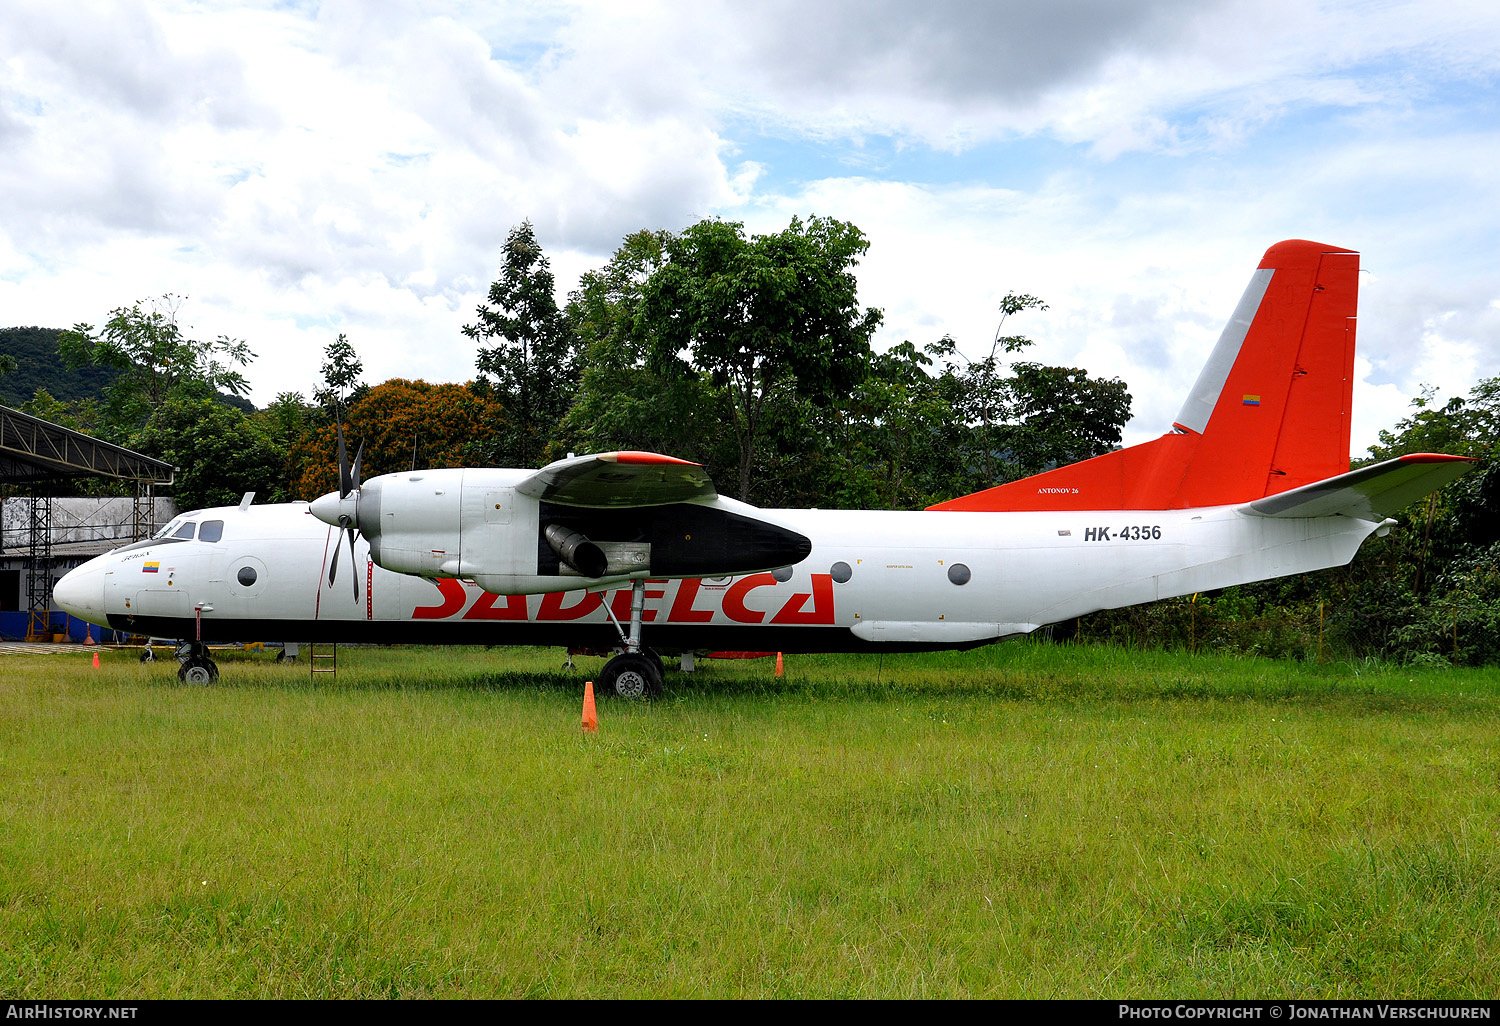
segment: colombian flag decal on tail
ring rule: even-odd
[[[157,573],[159,570],[159,562],[145,562],[142,567],[142,573]]]
[[[1261,402],[1261,397],[1258,395],[1243,395],[1243,405],[1254,406],[1259,406]]]

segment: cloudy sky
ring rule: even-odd
[[[810,213],[854,222],[872,242],[860,271],[862,301],[886,313],[877,345],[953,335],[971,356],[987,352],[1006,291],[1036,293],[1051,306],[1006,325],[1037,340],[1032,358],[1125,378],[1135,398],[1130,443],[1164,432],[1265,248],[1282,238],[1309,238],[1363,253],[1354,446],[1363,450],[1426,383],[1449,397],[1500,371],[1500,6],[1489,0],[1140,0],[789,0],[661,2],[72,2],[9,0],[0,7],[0,325],[101,323],[111,308],[169,292],[186,296],[179,318],[199,335],[245,338],[259,357],[249,370],[255,402],[315,387],[323,347],[345,331],[374,382],[397,376],[459,382],[473,376],[474,345],[460,333],[495,275],[506,230],[529,217],[558,277],[559,299],[636,228],[679,229],[711,215],[770,232]]]

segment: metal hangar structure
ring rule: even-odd
[[[64,481],[92,477],[134,482],[130,532],[133,539],[147,538],[155,531],[155,488],[173,483],[176,469],[169,464],[24,413],[0,405],[0,483],[30,494],[25,553],[25,596],[28,640],[36,640],[49,630],[53,569],[53,497]]]

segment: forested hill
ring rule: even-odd
[[[15,407],[31,399],[38,388],[44,388],[56,399],[66,402],[99,397],[106,386],[118,377],[118,372],[108,368],[91,366],[75,369],[67,367],[58,353],[58,338],[62,329],[29,326],[0,328],[0,352],[14,358],[18,368],[12,373],[0,376],[0,404]]]
[[[100,398],[104,391],[120,374],[117,370],[101,366],[85,366],[76,369],[68,367],[59,354],[58,341],[62,329],[29,326],[0,328],[0,353],[14,357],[18,367],[13,373],[0,375],[0,404],[14,408],[32,399],[38,388],[43,388],[55,399],[63,403]],[[220,392],[220,401],[249,413],[254,411],[254,405],[246,399]]]

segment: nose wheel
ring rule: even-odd
[[[180,663],[178,674],[181,683],[197,685],[208,685],[216,683],[219,678],[219,672],[215,662],[209,657],[207,647],[195,641],[180,645],[176,653]]]
[[[637,578],[632,585],[631,617],[628,634],[621,626],[607,604],[605,608],[620,634],[625,651],[613,657],[605,664],[600,676],[600,691],[629,699],[644,699],[661,694],[663,679],[663,668],[659,655],[641,646],[641,624],[643,616],[645,581]]]

